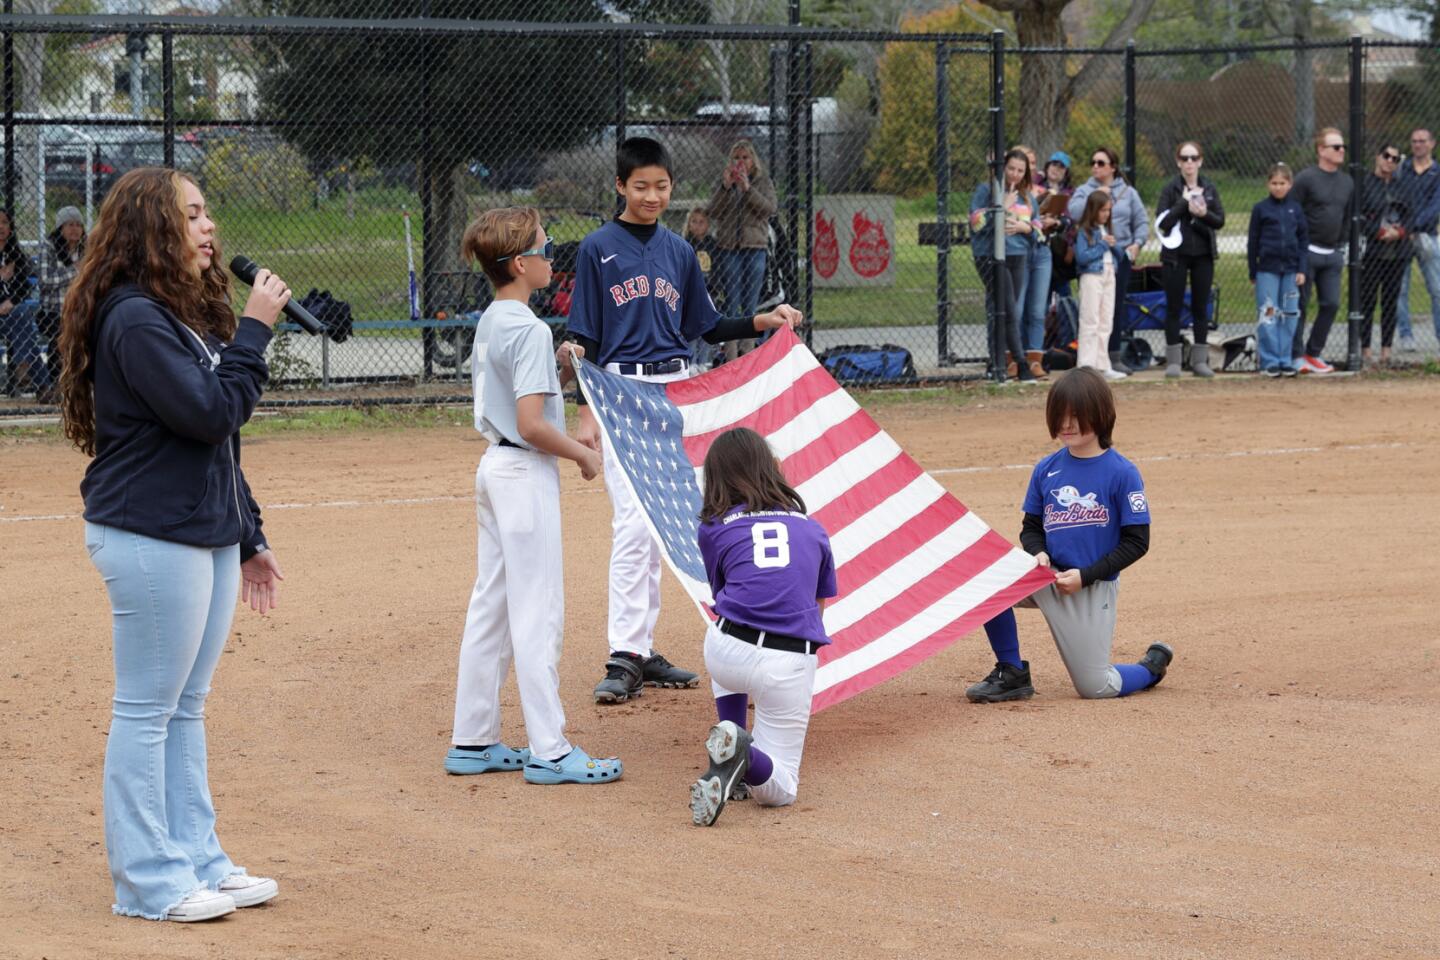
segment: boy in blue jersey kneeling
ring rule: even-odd
[[[798,324],[803,317],[786,303],[767,313],[745,318],[721,318],[707,291],[704,273],[690,244],[658,222],[670,201],[674,166],[668,151],[654,139],[635,137],[622,141],[617,150],[616,191],[624,200],[624,212],[585,238],[578,251],[568,332],[596,363],[623,376],[651,382],[666,382],[690,377],[690,342],[699,337],[712,344]],[[620,703],[640,694],[643,686],[689,688],[699,685],[696,673],[678,668],[653,650],[653,631],[659,612],[661,552],[644,522],[642,512],[608,446],[603,451],[608,493],[613,507],[606,675],[594,690],[597,703]],[[580,398],[578,441],[601,450],[600,429],[582,394]]]

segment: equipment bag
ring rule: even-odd
[[[840,345],[821,352],[816,357],[835,379],[843,382],[880,383],[915,382],[918,378],[910,350],[894,344],[884,344],[878,347],[871,345]]]
[[[338,344],[349,338],[353,331],[351,308],[348,302],[335,299],[328,290],[321,291],[313,287],[310,292],[298,302],[320,322],[324,332],[331,341]]]

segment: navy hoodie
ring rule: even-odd
[[[1308,273],[1308,225],[1302,207],[1287,195],[1286,199],[1278,200],[1268,196],[1253,206],[1250,220],[1247,251],[1249,277],[1253,281],[1258,273],[1285,274]]]
[[[272,334],[269,328],[253,318],[241,318],[232,343],[201,337],[135,284],[125,284],[110,291],[98,305],[92,344],[96,426],[95,453],[81,484],[85,520],[168,541],[214,549],[240,543],[242,562],[265,548],[259,510],[241,473],[239,431],[252,413],[269,374],[263,355]]]

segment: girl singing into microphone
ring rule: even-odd
[[[260,271],[238,323],[229,305],[229,279],[221,267],[215,227],[196,182],[181,173],[151,166],[124,174],[107,196],[62,310],[62,409],[65,434],[92,459],[82,480],[86,549],[106,584],[112,610],[115,688],[103,783],[105,837],[118,914],[158,920],[201,921],[269,900],[278,893],[274,880],[248,876],[220,848],[208,783],[204,703],[231,624],[237,591],[261,615],[277,605],[281,571],[262,534],[259,511],[240,468],[239,430],[251,415],[269,373],[263,355],[289,290],[277,276]]]

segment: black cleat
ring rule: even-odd
[[[699,678],[697,674],[674,666],[661,654],[655,653],[643,661],[643,685],[662,688],[692,688],[698,686]]]
[[[693,824],[710,827],[718,818],[728,800],[732,799],[737,786],[742,784],[749,765],[749,750],[752,739],[748,732],[731,721],[722,721],[711,728],[706,740],[706,749],[711,764],[705,774],[691,786],[691,805]]]
[[[595,687],[594,694],[597,703],[621,703],[633,696],[639,697],[642,693],[643,660],[637,655],[631,654],[613,653],[606,663],[606,677]]]
[[[983,680],[969,687],[965,693],[970,702],[1000,702],[1031,698],[1035,692],[1031,682],[1028,661],[1022,661],[1021,667],[1017,668],[1009,664],[997,662],[993,671]]]
[[[1157,678],[1152,686],[1157,685],[1164,678],[1173,659],[1174,655],[1172,648],[1164,643],[1157,642],[1150,645],[1146,653],[1138,662],[1153,674]]]

